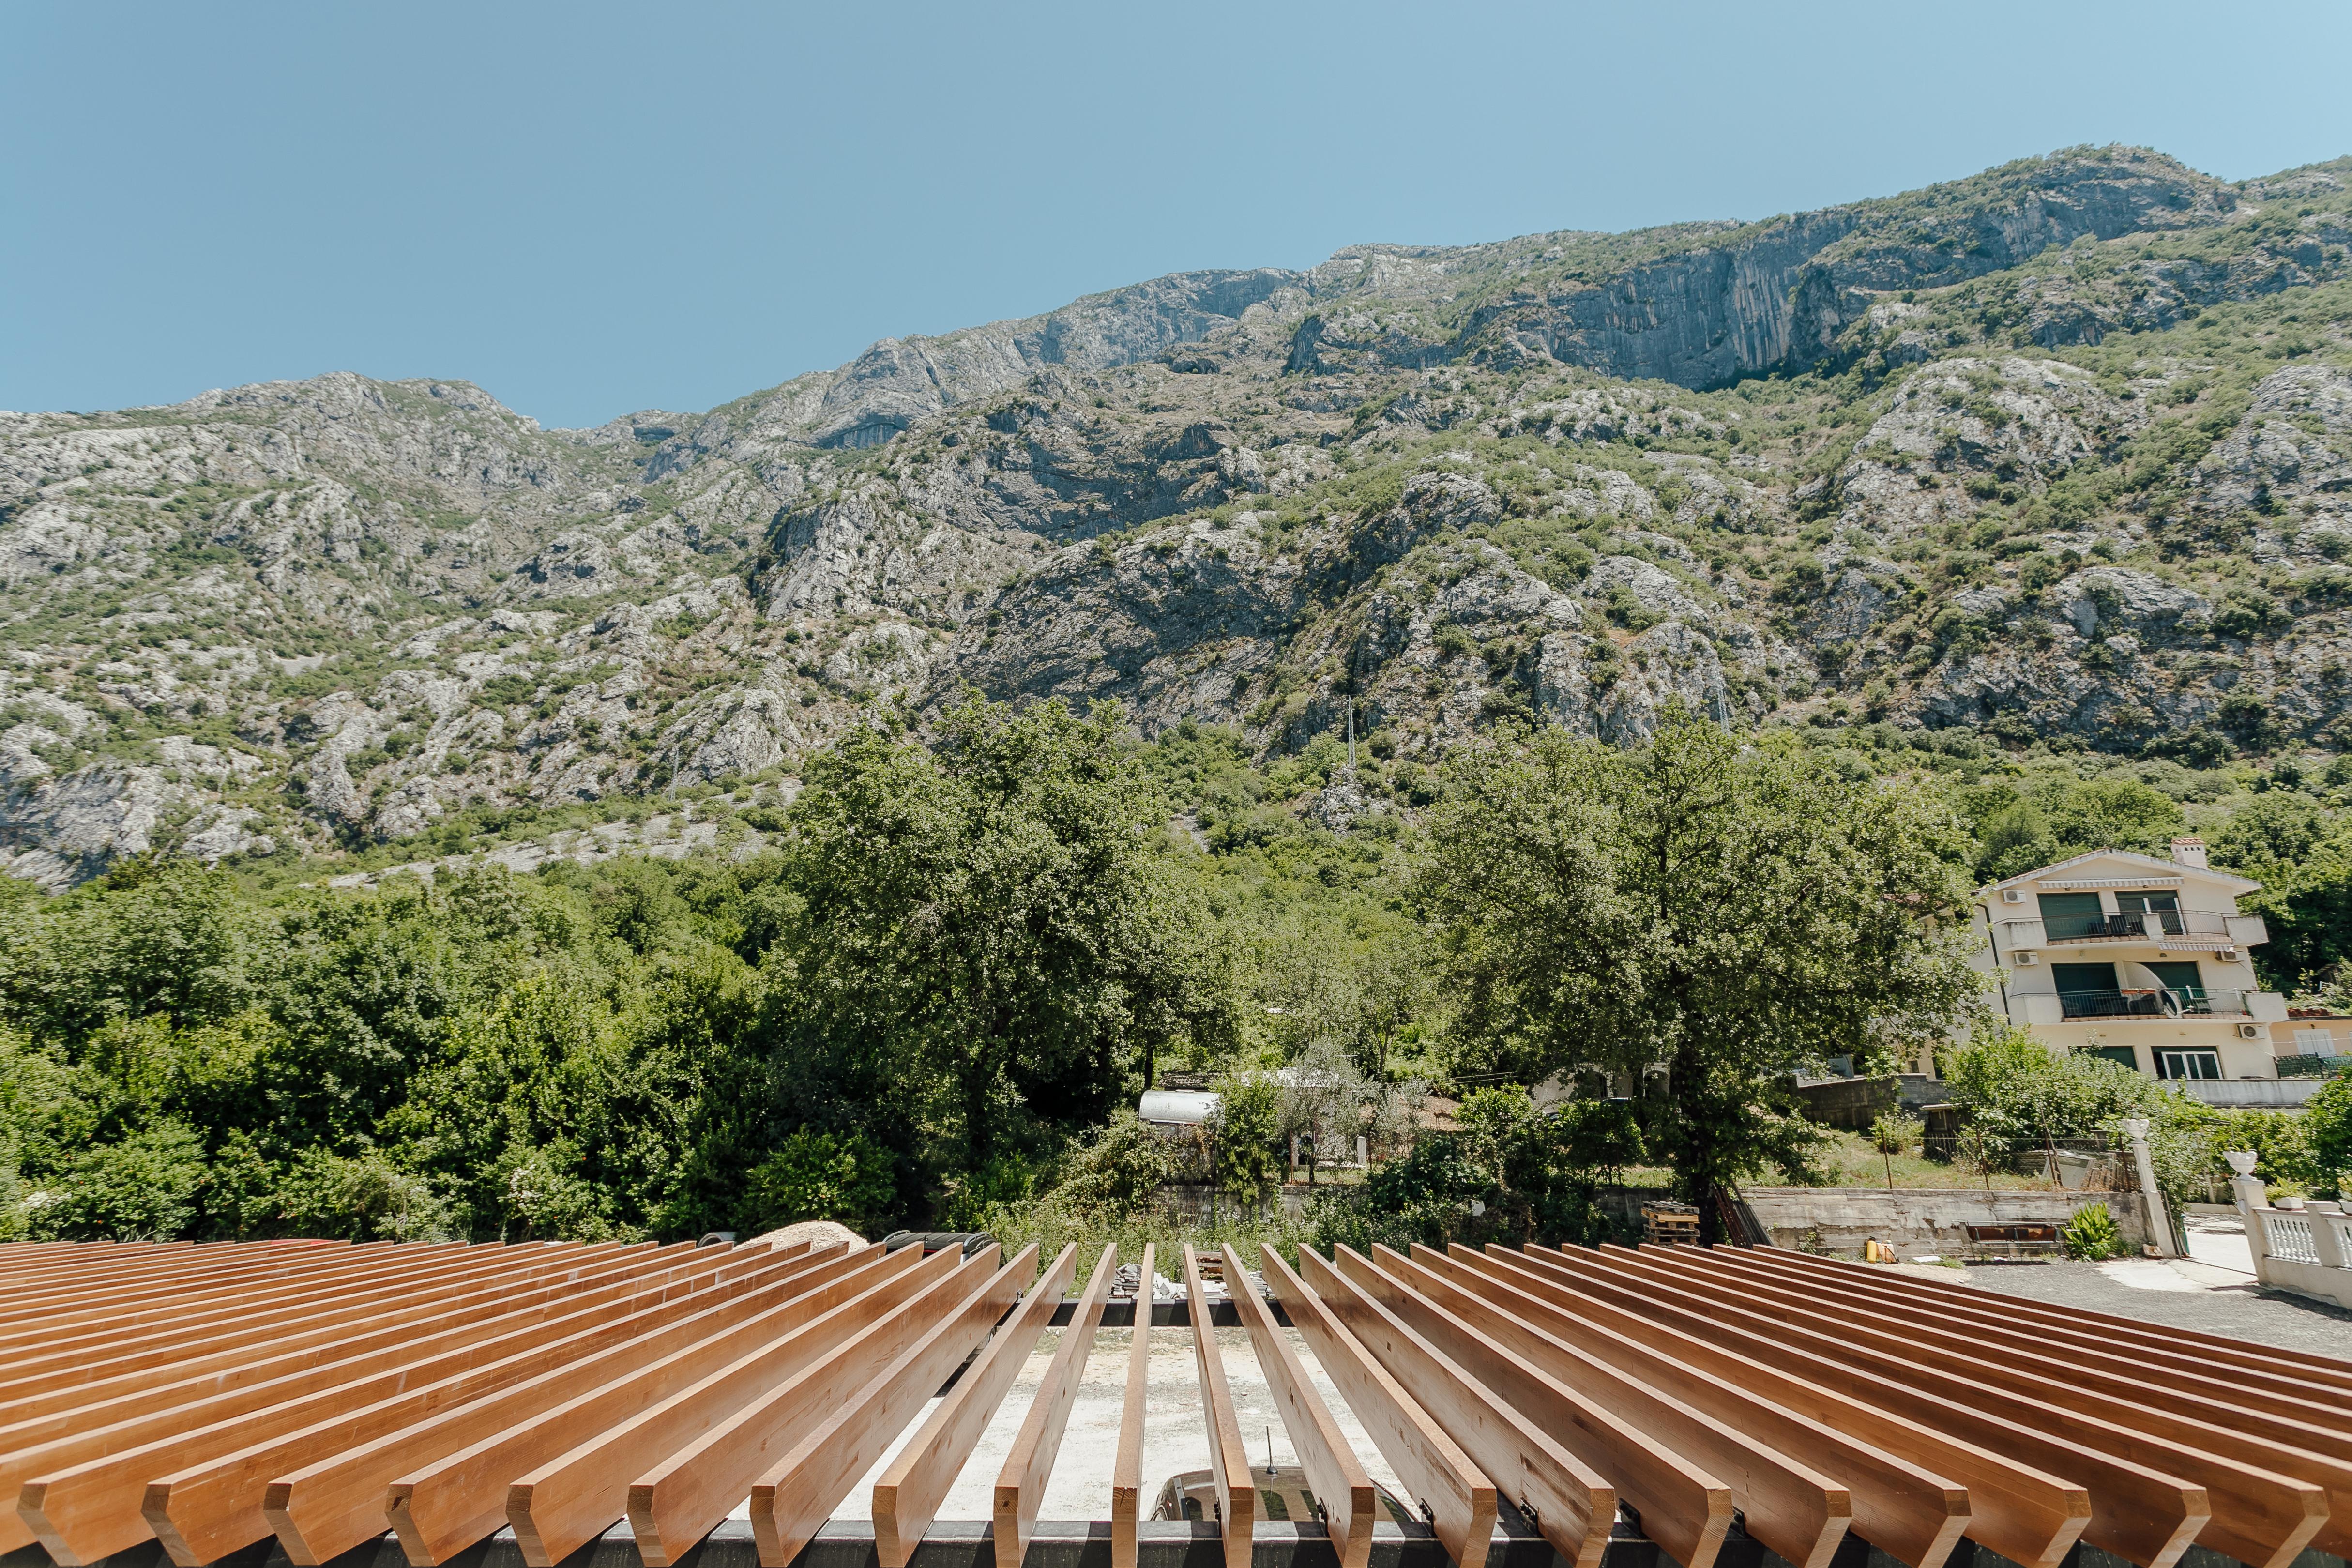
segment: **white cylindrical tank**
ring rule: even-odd
[[[1212,1090],[1150,1090],[1143,1094],[1138,1107],[1138,1117],[1146,1123],[1166,1126],[1188,1126],[1203,1124],[1209,1120],[1220,1102],[1220,1096]]]

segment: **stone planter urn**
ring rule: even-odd
[[[2224,1151],[2224,1157],[2234,1173],[2241,1176],[2249,1176],[2252,1174],[2259,1157],[2256,1151]]]

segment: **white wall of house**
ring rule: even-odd
[[[2257,882],[2207,867],[2202,843],[2182,838],[2168,859],[2109,849],[2081,856],[1979,889],[1973,917],[1980,943],[1977,958],[2008,1017],[2056,1048],[2101,1050],[2150,1076],[2169,1079],[2275,1079],[2273,1026],[2287,1020],[2284,997],[2258,988],[2250,951],[2268,939],[2261,917],[2239,913],[2238,900],[2260,888]]]

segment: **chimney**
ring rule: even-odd
[[[2202,869],[2208,868],[2206,846],[2201,839],[2194,837],[2178,837],[2171,841],[2170,857],[2173,862],[2181,866]]]

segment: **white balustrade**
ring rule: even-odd
[[[2292,1262],[2317,1265],[2319,1259],[2310,1220],[2302,1215],[2269,1209],[2260,1211],[2266,1245],[2266,1256]]]

